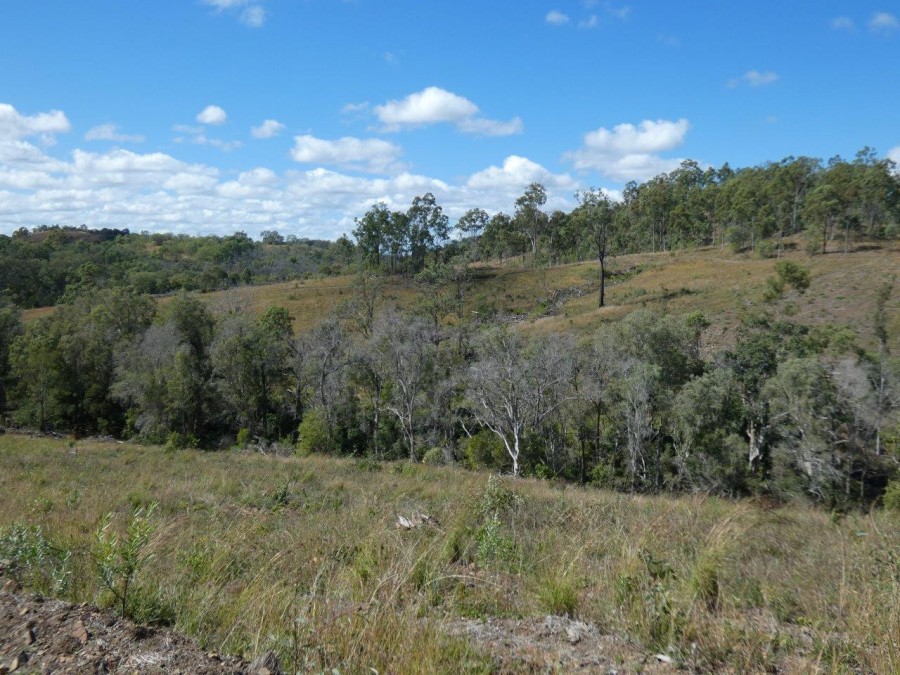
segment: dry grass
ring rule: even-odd
[[[766,279],[773,274],[775,259],[759,259],[749,254],[736,255],[718,248],[625,256],[612,259],[611,270],[632,270],[622,281],[614,277],[607,287],[607,308],[597,309],[597,265],[593,263],[571,264],[536,270],[514,259],[503,266],[478,265],[473,267],[473,282],[468,294],[467,311],[495,311],[503,315],[518,315],[527,333],[570,332],[585,336],[605,322],[617,320],[635,310],[643,307],[676,313],[702,311],[713,323],[705,339],[710,350],[730,344],[743,310],[760,302]],[[841,324],[855,328],[866,346],[873,346],[872,319],[876,289],[900,268],[900,243],[862,245],[845,255],[837,245],[827,255],[810,258],[799,251],[803,242],[798,239],[786,257],[812,269],[812,286],[805,296],[797,298],[798,320],[814,325]],[[352,277],[345,276],[242,288],[199,296],[213,305],[239,303],[258,313],[273,305],[285,306],[292,314],[297,332],[304,332],[319,324],[335,306],[352,296]],[[421,294],[410,280],[391,278],[385,286],[386,303],[409,308]],[[892,296],[889,308],[894,349],[900,347],[900,288]],[[545,301],[556,292],[576,289],[584,295],[574,294],[548,313]],[[52,307],[24,311],[26,322],[51,313]]]
[[[529,617],[552,611],[569,614],[632,640],[638,655],[664,650],[686,665],[705,671],[757,672],[776,667],[791,671],[900,672],[900,521],[885,512],[836,518],[818,510],[713,499],[629,496],[529,480],[504,480],[487,490],[487,475],[455,469],[314,457],[277,458],[235,453],[165,452],[155,447],[81,442],[73,455],[64,441],[0,435],[0,530],[18,520],[41,525],[47,535],[76,552],[73,600],[93,600],[100,596],[85,556],[98,522],[107,510],[124,515],[136,505],[160,502],[152,561],[142,579],[142,612],[169,614],[176,625],[212,649],[250,655],[272,648],[297,669],[389,672],[486,671],[493,665],[473,644],[445,635],[442,624],[457,617]],[[408,532],[393,527],[398,514],[429,513],[438,523]]]

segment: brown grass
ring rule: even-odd
[[[528,617],[561,610],[631,640],[638,655],[666,651],[684,665],[706,671],[755,672],[776,668],[800,672],[900,672],[900,521],[885,512],[837,517],[805,507],[785,507],[693,497],[630,496],[530,480],[504,480],[490,492],[486,475],[453,468],[314,457],[278,458],[236,453],[166,452],[154,447],[79,441],[75,455],[63,441],[0,435],[0,530],[18,520],[40,525],[51,538],[76,552],[76,581],[70,593],[75,601],[103,599],[86,560],[93,533],[104,512],[115,511],[122,519],[134,505],[160,502],[151,563],[140,579],[147,608],[168,607],[178,628],[198,638],[206,647],[249,656],[272,648],[297,669],[388,672],[485,671],[493,666],[475,644],[447,636],[441,625],[455,617]],[[406,532],[393,527],[399,514],[429,513],[437,524]],[[486,514],[497,508],[500,529],[486,534]],[[498,492],[519,497],[504,503]]]

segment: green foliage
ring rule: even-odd
[[[464,437],[461,441],[461,449],[464,465],[473,470],[484,469],[499,469],[505,467],[509,464],[509,457],[501,440],[488,429],[481,429],[471,436]]]
[[[787,288],[791,287],[802,295],[810,286],[810,274],[809,270],[791,261],[780,261],[775,264],[776,277],[769,277],[766,282],[767,286],[763,296],[765,302],[773,302],[783,297]]]
[[[56,596],[65,596],[69,591],[72,579],[71,551],[52,543],[45,535],[40,526],[32,525],[16,522],[7,529],[0,529],[0,567],[6,575],[32,590]]]
[[[890,481],[883,495],[883,504],[886,509],[900,513],[900,478],[896,478]]]
[[[329,429],[327,420],[323,412],[317,407],[306,412],[298,429],[298,437],[296,445],[297,454],[302,456],[312,453],[326,453],[333,450],[334,444]]]
[[[101,585],[112,594],[121,617],[133,617],[129,603],[129,594],[134,584],[138,581],[137,576],[150,556],[145,550],[155,529],[152,519],[158,505],[155,501],[147,508],[141,507],[134,510],[124,533],[120,534],[113,529],[113,514],[109,513],[104,517],[96,532],[91,554]]]
[[[537,591],[537,596],[543,610],[553,615],[573,617],[577,610],[579,602],[577,589],[570,579],[563,577],[552,576],[543,580]]]

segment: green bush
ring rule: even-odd
[[[438,447],[434,447],[425,452],[422,458],[422,463],[437,466],[445,464],[444,453],[443,449]]]
[[[245,448],[249,444],[251,437],[250,430],[246,428],[241,428],[238,432],[236,438],[236,444],[238,447]]]
[[[64,596],[70,589],[72,576],[71,551],[53,544],[44,534],[40,526],[29,526],[17,521],[7,530],[0,530],[0,566],[8,576],[24,586],[36,591],[56,596]]]
[[[886,509],[900,513],[900,478],[896,478],[889,482],[883,496],[883,504]]]
[[[298,429],[298,438],[296,444],[296,453],[301,456],[316,452],[324,453],[333,450],[333,443],[324,414],[319,409],[313,409],[306,413]]]
[[[112,527],[112,513],[108,513],[104,518],[95,535],[95,540],[91,552],[101,585],[111,594],[121,616],[126,617],[132,616],[128,602],[139,572],[150,556],[144,551],[155,528],[152,519],[158,504],[153,502],[147,509],[139,508],[134,511],[122,537]]]
[[[509,462],[509,457],[501,440],[493,433],[486,429],[482,429],[477,433],[463,440],[461,449],[464,465],[471,470],[487,469],[497,469],[506,466]]]

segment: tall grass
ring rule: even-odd
[[[73,455],[65,442],[0,435],[0,542],[16,524],[37,528],[57,552],[69,552],[67,584],[57,590],[74,601],[104,601],[88,553],[97,527],[107,512],[124,514],[159,501],[147,566],[136,581],[131,610],[136,616],[171,623],[211,649],[252,656],[272,649],[288,667],[311,670],[414,672],[491,670],[491,663],[475,643],[447,636],[441,625],[457,617],[522,617],[564,613],[630,639],[639,653],[664,651],[684,665],[702,670],[743,672],[769,669],[881,672],[900,672],[900,524],[894,515],[879,512],[838,517],[802,506],[781,508],[715,499],[629,496],[529,480],[503,480],[453,468],[403,464],[371,465],[324,457],[278,458],[236,453],[165,452],[155,447],[81,442]],[[395,528],[397,515],[430,514],[434,521],[412,531]]]

